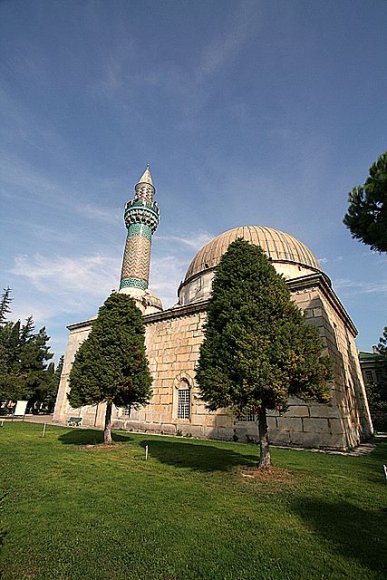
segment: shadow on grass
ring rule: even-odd
[[[103,431],[90,429],[78,429],[72,429],[66,433],[58,437],[58,440],[64,444],[75,445],[88,445],[99,444],[103,443]],[[123,443],[133,441],[129,434],[121,434],[113,432],[112,437],[113,441]]]
[[[185,442],[166,440],[161,441],[157,440],[144,440],[139,443],[144,449],[147,444],[149,447],[149,455],[162,463],[177,467],[186,468],[204,472],[219,471],[227,471],[235,467],[251,467],[256,465],[258,460],[258,455],[244,455],[232,450],[219,448],[187,441]]]
[[[333,503],[315,499],[305,499],[293,505],[293,509],[298,513],[313,531],[326,540],[335,552],[347,558],[353,558],[359,561],[361,565],[371,570],[382,572],[387,572],[387,512],[381,509],[374,511],[364,510],[347,502]]]
[[[7,532],[4,530],[0,530],[0,552],[2,548],[5,541],[6,535],[7,537]]]
[[[1,551],[7,535],[7,531],[2,527],[0,529],[0,553]],[[0,514],[3,507],[3,504],[5,500],[6,495],[4,492],[4,494],[0,496]],[[1,569],[0,571],[0,578],[1,576]]]

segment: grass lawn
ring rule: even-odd
[[[255,465],[257,448],[253,445],[140,435],[118,432],[113,435],[118,445],[112,450],[91,450],[83,445],[102,441],[101,431],[48,427],[45,438],[41,437],[42,425],[14,422],[0,428],[1,477],[0,576],[4,579],[162,579],[166,580],[207,579],[368,579],[387,579],[387,490],[382,465],[387,462],[387,443],[381,443],[369,457],[351,457],[278,449],[272,449],[275,465],[287,471],[273,480],[242,478],[241,469]],[[145,462],[144,445],[149,445],[149,459]]]

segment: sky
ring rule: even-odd
[[[368,350],[377,342],[387,321],[387,257],[352,239],[342,220],[347,208],[348,191],[366,180],[369,167],[387,147],[387,1],[377,0],[91,0],[0,0],[0,288],[12,287],[12,320],[33,315],[37,329],[45,325],[57,358],[64,352],[68,333],[66,325],[93,317],[112,289],[118,287],[126,232],[123,220],[123,205],[133,197],[134,186],[149,162],[162,218],[153,239],[150,287],[168,308],[176,302],[176,290],[197,250],[218,233],[240,225],[266,225],[287,232],[304,242],[315,254],[358,329],[358,348]]]

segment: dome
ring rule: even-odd
[[[214,238],[199,250],[188,268],[184,281],[179,290],[179,304],[187,304],[208,298],[210,294],[214,268],[219,264],[222,256],[227,250],[228,246],[234,241],[241,238],[255,245],[260,246],[272,262],[277,271],[289,279],[321,271],[319,263],[313,253],[301,242],[294,237],[277,229],[263,226],[241,226],[227,231]]]
[[[274,262],[289,262],[301,265],[318,271],[322,270],[316,258],[310,250],[301,242],[292,236],[279,230],[272,228],[260,226],[242,226],[226,231],[213,239],[209,242],[196,254],[189,267],[185,277],[185,281],[202,271],[212,268],[218,265],[222,256],[226,251],[229,245],[239,237],[255,245],[260,246],[267,256]]]

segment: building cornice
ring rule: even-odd
[[[67,328],[70,332],[74,330],[79,330],[87,327],[90,326],[97,317],[95,316],[87,320],[76,323],[71,324],[67,326]]]
[[[287,284],[291,292],[302,292],[317,287],[321,290],[324,296],[337,313],[343,320],[355,337],[358,333],[356,327],[346,311],[343,305],[332,288],[330,280],[324,273],[316,273],[289,280],[287,280]],[[143,317],[145,325],[182,317],[192,315],[196,313],[206,311],[208,306],[209,300],[206,300],[183,306],[175,306],[169,309],[163,311],[145,315]],[[91,325],[96,316],[88,320],[68,325],[67,327],[69,331],[80,330]]]
[[[354,336],[357,336],[358,332],[352,320],[348,314],[340,300],[331,286],[331,282],[327,275],[323,273],[318,273],[305,276],[286,281],[291,292],[304,291],[314,287],[319,287],[330,304],[344,321],[345,323],[352,332]]]
[[[206,311],[208,306],[209,300],[205,300],[192,304],[181,306],[177,306],[160,312],[144,315],[144,323],[147,324],[153,323],[162,320],[167,320],[173,318],[177,318],[185,316],[189,316],[198,312]]]

